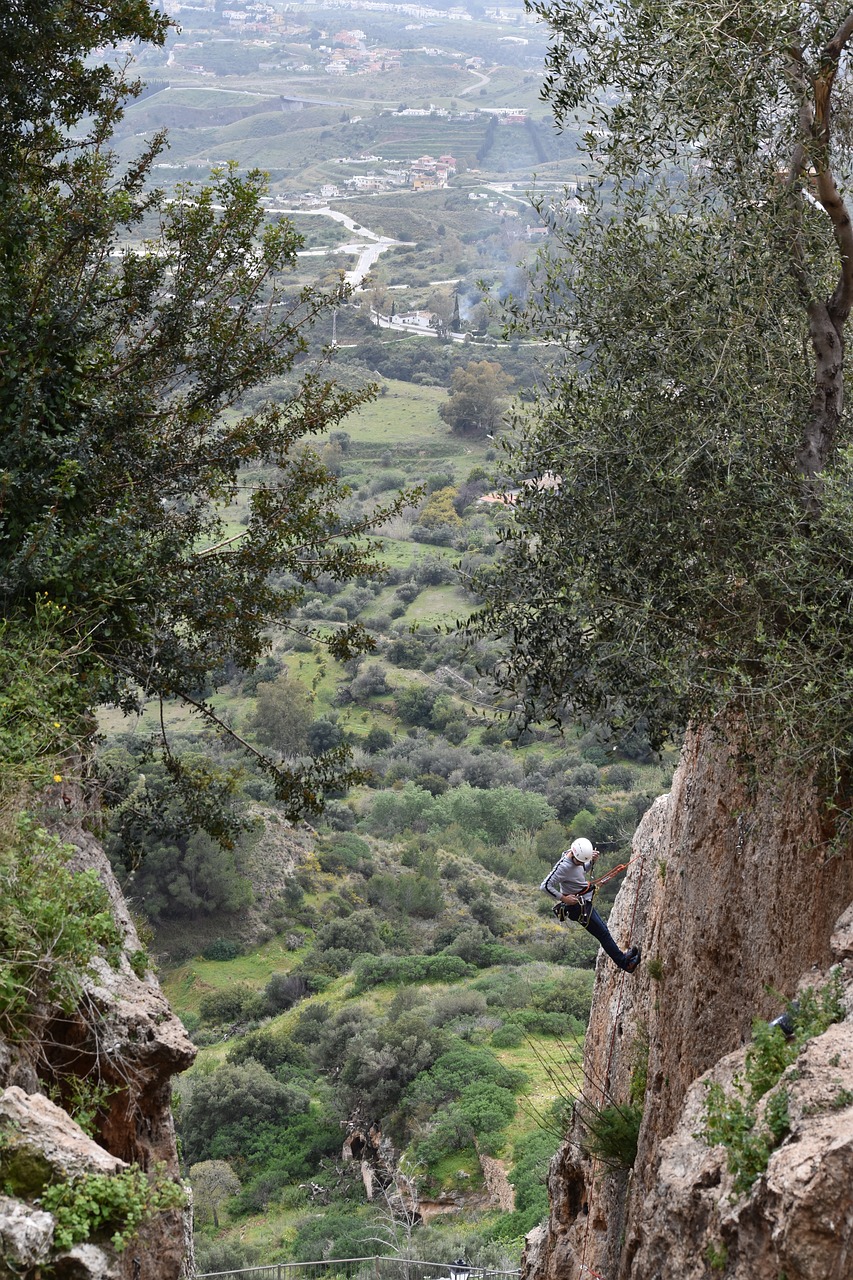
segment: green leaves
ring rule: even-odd
[[[508,464],[521,490],[500,571],[480,581],[486,605],[471,626],[475,633],[509,636],[511,652],[494,674],[521,719],[585,717],[626,730],[645,719],[656,742],[729,706],[799,761],[848,760],[853,746],[853,703],[841,675],[853,655],[849,413],[842,403],[844,326],[851,296],[850,258],[831,188],[850,141],[819,122],[818,68],[830,75],[844,42],[848,5],[674,3],[640,0],[590,6],[568,0],[539,9],[555,29],[549,89],[559,119],[577,111],[590,125],[590,165],[581,220],[557,203],[547,214],[562,250],[541,256],[532,306],[516,327],[563,347],[564,363],[529,410],[519,409]],[[791,70],[795,32],[799,70]]]
[[[113,1175],[91,1174],[65,1182],[53,1183],[45,1188],[40,1198],[41,1207],[55,1216],[53,1243],[58,1250],[70,1249],[75,1244],[109,1235],[113,1246],[119,1253],[128,1245],[146,1219],[160,1212],[182,1209],[186,1206],[187,1198],[184,1188],[177,1182],[168,1178],[161,1168],[151,1179],[136,1165],[127,1170]]]
[[[5,1038],[16,1040],[27,1037],[31,1019],[52,1008],[72,1013],[80,996],[82,975],[93,958],[99,955],[116,964],[124,940],[113,918],[108,894],[95,871],[73,873],[68,866],[71,850],[27,818],[20,818],[12,840],[5,840],[0,848],[0,1027]]]
[[[785,1071],[796,1059],[805,1043],[844,1017],[839,971],[835,970],[827,984],[819,992],[807,987],[787,1009],[794,1033],[786,1037],[781,1028],[759,1020],[753,1025],[753,1041],[746,1055],[744,1072],[734,1077],[732,1093],[727,1094],[717,1081],[706,1085],[703,1128],[697,1136],[710,1145],[721,1144],[727,1149],[727,1167],[734,1176],[733,1197],[746,1194],[766,1167],[773,1150],[781,1143],[790,1131],[789,1096],[786,1088],[778,1087]],[[767,1094],[771,1094],[760,1113],[758,1105]]]
[[[56,649],[65,655],[63,670],[84,689],[88,708],[109,700],[130,712],[151,697],[184,698],[212,723],[216,719],[199,694],[211,671],[232,664],[249,670],[264,650],[270,626],[283,624],[307,587],[325,573],[338,579],[374,572],[374,549],[365,538],[367,521],[347,523],[336,514],[347,492],[303,441],[337,423],[369,393],[340,390],[329,378],[323,360],[308,362],[308,332],[317,314],[343,294],[301,288],[289,278],[301,240],[287,220],[269,221],[263,203],[267,180],[258,170],[240,177],[232,164],[215,169],[208,185],[185,184],[169,202],[150,187],[151,166],[164,141],[158,136],[124,174],[107,144],[112,124],[132,91],[113,70],[86,61],[95,49],[134,37],[162,42],[169,23],[144,0],[121,0],[102,14],[80,0],[33,5],[24,0],[0,24],[9,40],[0,59],[0,154],[6,159],[0,191],[0,498],[0,612],[24,630],[33,625],[40,600],[48,596],[64,610]],[[291,815],[320,811],[324,790],[346,764],[341,751],[309,767],[274,770],[276,786]],[[352,627],[335,638],[335,652],[349,655],[370,645],[367,634]],[[244,393],[273,381],[277,394],[243,407]],[[68,149],[66,133],[89,114],[92,130]],[[290,391],[282,394],[279,380],[291,371]]]

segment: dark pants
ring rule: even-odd
[[[586,926],[587,930],[600,944],[610,958],[619,968],[624,969],[626,964],[626,955],[620,949],[611,935],[605,922],[593,906]],[[580,906],[569,906],[567,910],[570,919],[576,922],[580,919],[581,910]]]

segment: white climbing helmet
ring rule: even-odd
[[[579,862],[585,865],[592,857],[594,852],[594,848],[591,841],[586,838],[582,837],[575,840],[570,847],[569,853]]]

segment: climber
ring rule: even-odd
[[[598,941],[612,961],[621,969],[632,974],[639,965],[641,952],[639,946],[633,946],[626,952],[622,952],[610,933],[606,923],[592,905],[597,885],[588,877],[587,871],[600,856],[588,839],[580,837],[564,853],[539,888],[557,900],[554,910],[555,916],[562,921],[568,918],[583,925]]]

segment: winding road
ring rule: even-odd
[[[355,289],[360,287],[381,253],[394,246],[411,246],[414,242],[400,241],[371,231],[353,220],[349,215],[327,207],[309,210],[270,207],[267,212],[295,217],[312,216],[325,216],[339,223],[352,233],[357,233],[365,239],[351,242],[326,250],[303,250],[298,256],[317,256],[321,254],[354,253],[358,255],[355,267],[344,273],[345,282]]]

